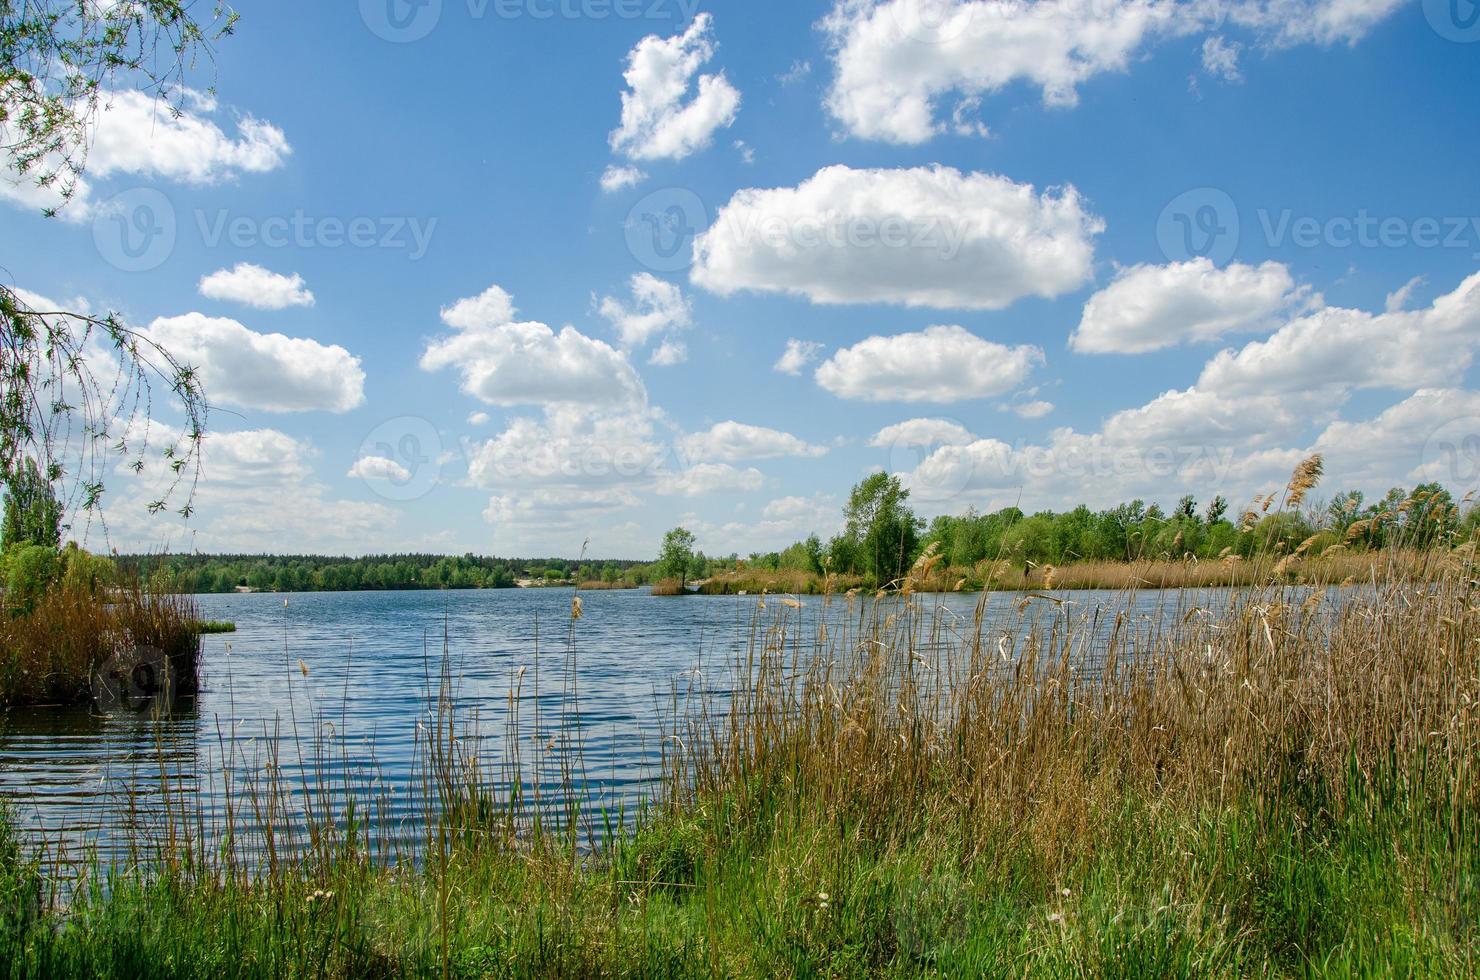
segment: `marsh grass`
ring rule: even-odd
[[[437,695],[418,747],[423,832],[414,851],[379,845],[386,821],[351,786],[299,793],[274,765],[235,790],[247,819],[227,844],[199,833],[183,800],[173,836],[141,843],[140,858],[106,876],[96,867],[64,903],[4,831],[0,971],[15,976],[883,976],[944,975],[1140,976],[1473,975],[1480,966],[1480,650],[1472,552],[1443,549],[1374,568],[1368,584],[1337,591],[1269,584],[1220,599],[1194,593],[1150,616],[1128,602],[1093,608],[1049,596],[1016,599],[1009,622],[988,616],[987,596],[965,620],[912,589],[878,601],[834,595],[812,607],[776,596],[757,602],[728,684],[675,689],[665,726],[662,792],[637,815],[595,809],[577,735],[580,606],[574,606],[559,665],[542,680],[560,689],[558,719],[523,715],[531,675],[512,678],[506,754],[493,766],[458,709],[448,664],[428,676]],[[525,756],[525,728],[561,731]]]
[[[120,651],[145,645],[162,651],[169,659],[176,694],[192,694],[198,685],[199,629],[193,601],[188,597],[150,592],[134,581],[105,594],[85,589],[62,587],[43,594],[28,612],[0,613],[0,706],[89,704],[93,696],[93,679],[101,668]]]

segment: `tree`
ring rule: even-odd
[[[1180,499],[1174,514],[1175,517],[1185,518],[1189,520],[1196,520],[1196,499],[1191,495],[1185,495]]]
[[[680,527],[669,531],[664,538],[658,563],[660,574],[666,578],[679,578],[681,588],[685,586],[694,558],[693,550],[696,539],[694,534],[686,529]]]
[[[33,295],[0,283],[0,480],[9,485],[34,458],[49,481],[70,480],[66,504],[93,513],[103,494],[102,476],[110,458],[121,457],[134,472],[143,471],[147,458],[160,457],[167,472],[150,510],[157,513],[184,481],[190,490],[180,512],[189,515],[207,406],[193,370],[115,316],[40,309]],[[186,84],[202,53],[209,55],[211,42],[231,33],[238,16],[222,3],[213,4],[210,22],[196,19],[192,0],[136,0],[109,4],[74,0],[0,0],[0,167],[53,192],[58,203],[44,212],[52,216],[72,198],[86,167],[88,143],[96,116],[114,95],[129,88],[144,93],[178,115],[190,90]],[[175,430],[150,425],[155,410],[151,389],[161,379],[181,408],[185,424]],[[108,366],[96,374],[87,357],[95,346],[108,352]]]
[[[8,481],[5,495],[3,526],[0,530],[0,547],[7,551],[18,545],[35,545],[57,550],[61,545],[62,509],[51,482],[43,474],[34,460],[28,457]]]
[[[869,476],[854,487],[844,510],[845,524],[844,538],[850,543],[849,550],[854,561],[861,564],[861,570],[877,584],[883,585],[901,579],[913,562],[924,523],[906,506],[910,491],[903,488],[898,477],[880,472]]]
[[[1205,523],[1210,527],[1222,520],[1228,510],[1228,502],[1222,495],[1214,497],[1207,507],[1205,514]]]

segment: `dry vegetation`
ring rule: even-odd
[[[0,612],[0,705],[85,704],[93,698],[93,681],[99,670],[114,656],[144,645],[162,651],[169,661],[176,694],[191,694],[196,686],[201,625],[189,597],[147,592],[135,583],[118,589],[105,596],[87,589],[57,588],[38,597],[32,610],[21,612]]]

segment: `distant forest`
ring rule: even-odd
[[[513,588],[521,580],[555,584],[576,581],[617,582],[640,563],[629,561],[585,561],[561,559],[528,560],[462,555],[405,554],[355,558],[303,556],[221,555],[121,555],[114,559],[120,571],[169,588],[190,593],[227,593],[243,589],[283,592],[319,592]]]

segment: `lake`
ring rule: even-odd
[[[311,804],[316,792],[352,792],[369,810],[388,847],[416,849],[427,788],[418,781],[418,761],[438,723],[444,672],[466,736],[460,745],[496,775],[518,755],[527,781],[549,787],[571,772],[583,776],[591,805],[630,815],[655,790],[659,755],[676,695],[700,687],[723,704],[735,658],[750,646],[754,624],[784,612],[803,633],[868,615],[872,600],[803,598],[801,610],[789,609],[776,597],[724,597],[653,598],[646,591],[582,592],[583,616],[574,626],[574,657],[571,661],[571,589],[498,591],[201,596],[197,599],[203,618],[236,622],[237,633],[203,638],[202,691],[162,717],[152,710],[24,709],[0,715],[0,791],[10,798],[24,828],[50,843],[49,859],[65,862],[90,848],[119,857],[140,829],[155,840],[169,836],[165,795],[187,802],[203,838],[221,837],[231,788],[276,781],[288,810]],[[1066,593],[1067,607],[1003,592],[987,597],[983,620],[989,633],[1015,632],[1028,605],[1040,616],[1087,616],[1126,608],[1123,593]],[[1217,608],[1228,593],[1143,592],[1132,600],[1142,622],[1198,604]],[[914,599],[956,628],[970,631],[979,595],[930,595]],[[232,824],[260,823],[260,817],[237,813]],[[579,733],[576,741],[562,741],[561,730]],[[509,729],[517,712],[519,736]]]

